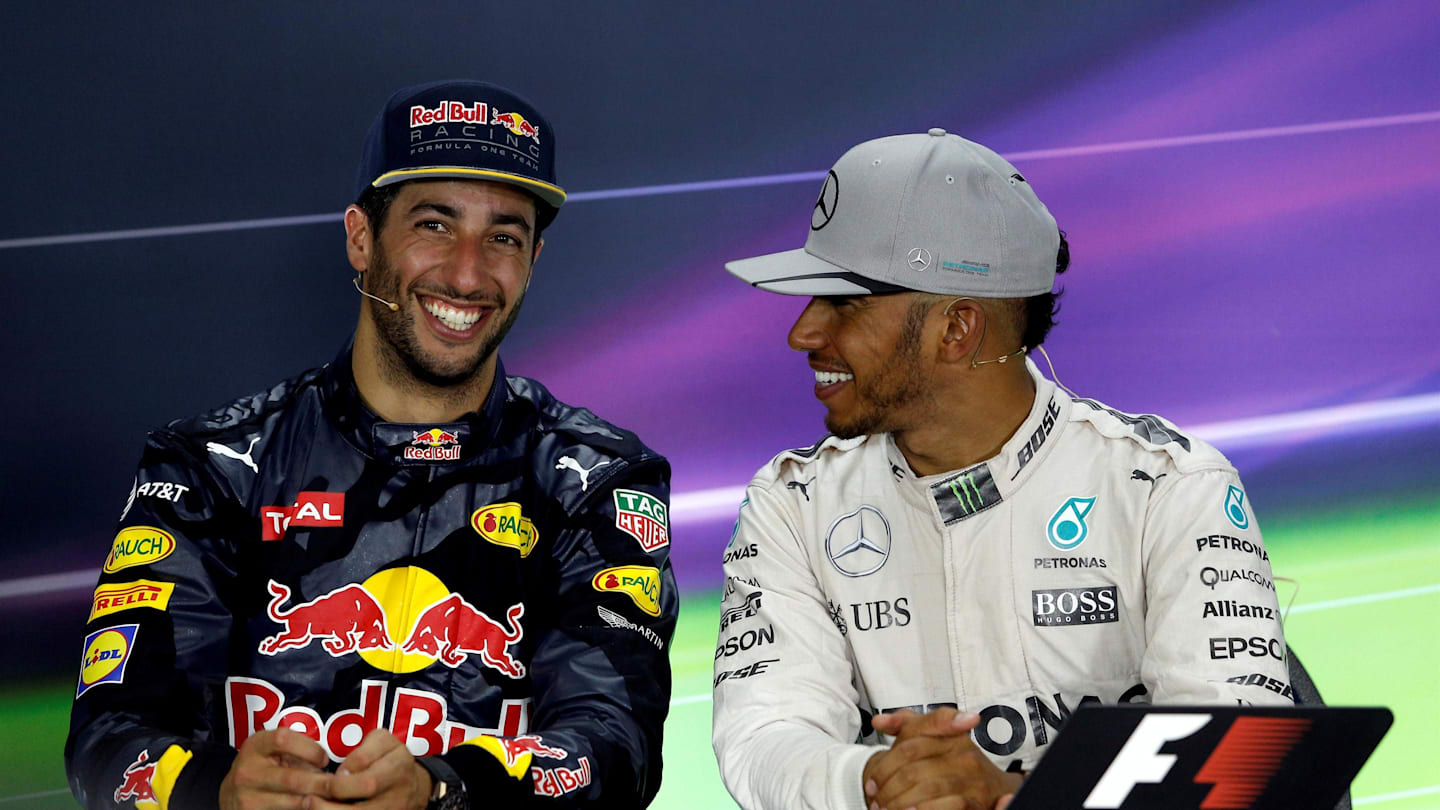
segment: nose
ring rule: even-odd
[[[827,304],[818,298],[812,298],[789,331],[787,341],[790,348],[796,351],[807,352],[814,352],[824,347],[828,341],[824,328],[826,322],[825,309]]]
[[[475,293],[490,290],[493,286],[493,259],[483,239],[479,238],[464,238],[457,241],[444,273],[447,282],[460,296],[468,296]]]

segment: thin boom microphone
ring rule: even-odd
[[[392,311],[399,311],[398,304],[391,302],[369,293],[362,289],[359,282],[360,277],[358,273],[356,278],[351,280],[354,286],[361,295],[372,299],[387,306]]]

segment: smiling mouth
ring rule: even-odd
[[[464,308],[456,307],[434,298],[421,295],[419,300],[423,308],[441,324],[451,330],[462,333],[470,330],[484,317],[485,311],[484,307]]]
[[[855,375],[848,373],[818,370],[814,370],[814,374],[817,385],[826,386],[853,380]]]

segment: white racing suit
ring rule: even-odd
[[[1291,704],[1285,646],[1268,555],[1236,471],[1218,451],[1153,415],[1125,415],[1088,399],[1072,399],[1028,364],[1037,393],[1029,416],[996,456],[964,470],[917,479],[888,433],[845,440],[830,437],[809,449],[778,454],[751,482],[724,559],[726,582],[715,662],[713,742],[723,781],[744,808],[864,808],[861,770],[883,740],[869,726],[874,712],[952,706],[982,715],[972,739],[1002,769],[1030,771],[1069,714],[1083,702]]]

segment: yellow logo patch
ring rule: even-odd
[[[523,516],[520,504],[513,502],[506,502],[483,507],[472,514],[471,525],[479,535],[491,543],[517,549],[523,558],[528,556],[537,544],[539,539],[533,523],[529,518]]]
[[[660,616],[659,600],[661,587],[659,571],[656,567],[628,565],[603,569],[592,578],[592,586],[599,592],[619,591],[628,595],[641,610],[652,616]]]
[[[112,573],[128,567],[153,563],[170,555],[176,549],[176,541],[173,535],[159,528],[148,526],[132,526],[120,530],[115,539],[110,553],[102,569],[105,573]]]
[[[174,589],[174,584],[141,579],[134,582],[97,586],[92,602],[92,608],[86,623],[101,617],[132,608],[149,607],[164,611],[168,606],[168,601]]]
[[[76,696],[78,698],[90,689],[104,683],[123,683],[125,669],[138,632],[139,624],[129,624],[98,630],[85,638],[81,670]]]
[[[532,758],[531,753],[525,752],[516,754],[507,750],[500,739],[489,735],[480,735],[461,744],[470,745],[475,745],[495,756],[507,773],[518,780],[522,780],[529,769]]]

